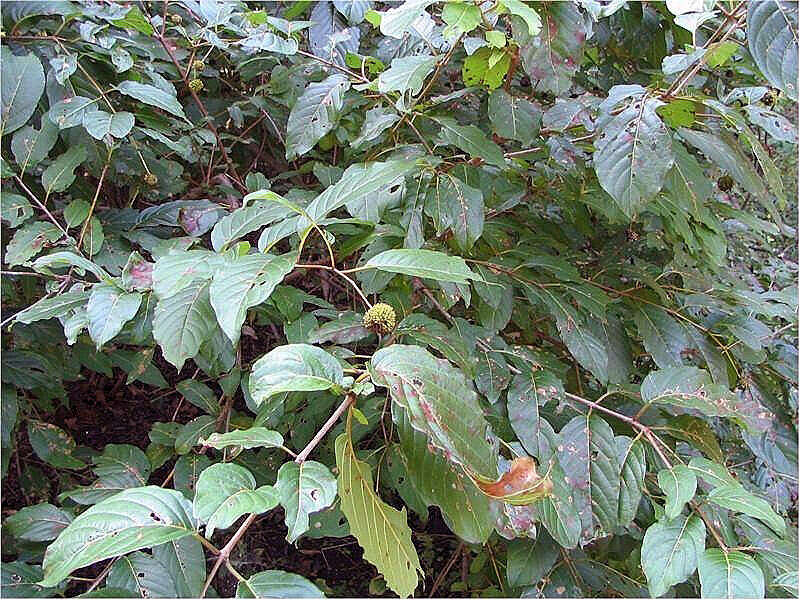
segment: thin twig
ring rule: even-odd
[[[338,70],[364,83],[370,83],[370,80],[355,72],[345,67],[344,67],[308,52],[298,49],[296,53],[298,54],[317,61],[327,66]]]
[[[746,5],[746,1],[741,1],[730,15],[726,13],[726,17],[717,29],[701,48],[708,49],[712,43],[721,42],[728,38],[742,23],[742,18],[736,16],[742,7]],[[677,95],[682,89],[700,69],[704,65],[706,58],[704,54],[696,63],[685,70],[679,75],[667,91],[665,96],[670,97]],[[722,35],[722,32],[731,20],[735,20],[734,24]]]
[[[463,542],[461,542],[444,568],[436,578],[429,594],[429,597],[434,597],[439,586],[451,569],[456,561],[463,551],[465,546]]]
[[[94,212],[101,188],[103,184],[109,165],[111,154],[111,152],[109,152],[108,160],[104,166],[91,204],[90,209],[80,233],[77,245],[80,248]]]
[[[204,598],[210,585],[223,562],[227,561],[231,552],[252,523],[256,520],[257,514],[251,513],[240,526],[225,546],[221,549],[209,575],[206,580],[203,588],[200,597]]]
[[[19,176],[15,175],[13,177],[17,183],[37,205],[41,209],[42,209],[50,220],[62,233],[65,237],[69,237],[67,230],[62,227],[46,207],[25,185]]]
[[[327,434],[330,430],[337,422],[341,416],[355,400],[355,394],[349,392],[340,404],[310,442],[306,446],[297,456],[294,461],[299,464],[302,464],[308,456]]]
[[[188,84],[188,75],[191,64],[184,72],[181,68],[173,51],[167,43],[163,34],[158,34],[157,38],[167,53],[181,78],[186,85],[188,89],[199,109],[205,118],[208,127],[214,136],[221,153],[232,173],[234,182],[242,191],[246,191],[246,187],[244,186],[233,162],[227,152],[218,131],[209,114],[204,104],[197,94]]]
[[[85,593],[88,593],[94,590],[106,576],[109,572],[119,557],[116,557],[110,561],[101,572],[93,581]]]

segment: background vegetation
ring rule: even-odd
[[[373,2],[369,0],[264,3],[213,0],[121,3],[56,0],[2,4],[2,592],[2,596],[237,597],[398,595],[574,597],[589,596],[797,596],[797,2],[696,0],[535,2],[517,0]]]

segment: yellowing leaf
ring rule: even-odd
[[[352,533],[364,550],[364,558],[377,567],[391,589],[401,597],[409,597],[418,585],[418,572],[422,573],[416,550],[411,541],[411,530],[407,524],[405,508],[399,511],[384,503],[375,492],[371,471],[368,464],[357,459],[351,437],[351,412],[347,421],[347,431],[336,439],[335,445],[337,466],[339,470],[338,486],[341,499],[341,508],[347,518]]]

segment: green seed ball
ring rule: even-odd
[[[365,328],[380,334],[386,334],[392,331],[396,325],[396,315],[394,310],[390,305],[383,303],[378,303],[373,306],[365,313],[363,321]]]

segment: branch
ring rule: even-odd
[[[69,237],[67,230],[62,227],[46,207],[25,185],[20,177],[16,175],[12,176],[18,184],[27,194],[44,212],[50,220],[62,233],[65,237]]]
[[[255,520],[257,516],[254,512],[248,516],[225,546],[220,550],[219,554],[205,583],[201,593],[199,597],[204,598],[211,583],[223,562],[227,562],[230,554],[233,549],[249,527]]]
[[[565,391],[565,396],[570,399],[577,401],[588,406],[592,409],[599,411],[614,417],[628,424],[632,427],[640,431],[662,461],[667,469],[671,469],[673,465],[664,453],[660,446],[663,442],[658,439],[653,433],[651,428],[639,422],[634,418],[605,407],[605,406]],[[705,523],[718,545],[724,552],[728,553],[728,548],[714,524],[700,509],[699,504],[690,500],[689,504],[693,511],[697,513]]]
[[[109,153],[108,160],[104,166],[91,204],[90,209],[80,233],[77,245],[80,248],[93,215],[99,195],[101,189],[109,166],[109,162],[111,157],[111,153]]]
[[[305,461],[308,456],[337,422],[342,414],[355,402],[356,397],[352,392],[348,392],[344,399],[317,433],[314,437],[297,456],[294,462],[301,464]]]
[[[189,91],[206,120],[207,125],[212,132],[220,149],[223,158],[232,172],[234,181],[241,190],[246,192],[247,188],[242,183],[234,164],[228,154],[216,128],[204,104],[197,94],[192,88],[188,86],[188,76],[189,68],[184,72],[181,68],[172,49],[168,45],[163,34],[155,35],[170,58],[183,82],[186,84]]]

